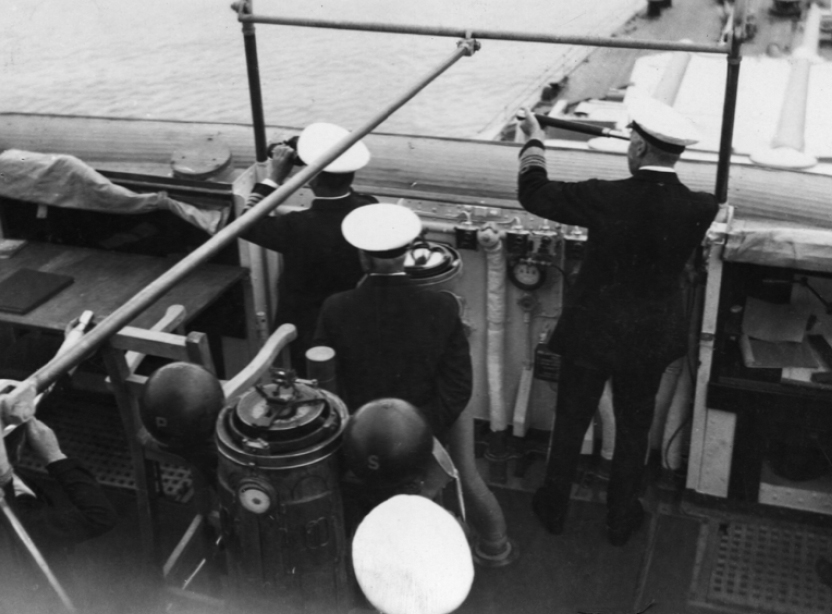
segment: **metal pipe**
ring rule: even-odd
[[[603,47],[676,51],[684,51],[721,54],[729,53],[726,45],[700,44],[677,41],[663,41],[602,37],[532,33],[516,31],[483,29],[479,30],[454,27],[423,26],[413,25],[398,25],[374,22],[335,21],[320,19],[276,17],[239,13],[239,20],[244,23],[255,23],[303,27],[351,30],[461,38],[472,38],[480,40],[498,40]]]
[[[474,448],[474,427],[473,408],[469,405],[452,426],[449,435],[449,453],[459,473],[467,513],[466,522],[476,531],[476,539],[473,549],[477,563],[484,566],[501,566],[509,564],[515,560],[519,554],[516,543],[508,537],[506,519],[501,507],[495,496],[483,479],[477,467]]]
[[[261,162],[266,161],[268,155],[267,150],[266,127],[265,122],[257,52],[257,47],[254,23],[241,20],[245,53],[252,114],[252,123],[254,134],[256,161]],[[241,17],[251,11],[250,1],[240,2],[237,14]]]
[[[79,364],[85,356],[126,325],[196,268],[208,260],[238,236],[243,231],[250,227],[287,199],[335,159],[375,128],[429,84],[464,56],[472,55],[478,47],[476,41],[464,40],[449,58],[443,61],[393,102],[358,129],[348,134],[335,145],[319,160],[303,169],[247,212],[181,260],[103,320],[70,349],[52,360],[26,379],[24,383],[32,383],[38,391],[42,391],[62,374]],[[21,384],[10,395],[25,387]]]
[[[739,0],[735,3],[734,16],[734,26],[730,42],[730,49],[727,58],[727,66],[725,96],[722,120],[720,145],[718,157],[715,193],[718,203],[722,204],[727,202],[728,179],[731,160],[734,119],[737,99],[741,58],[741,47],[744,35],[745,13],[745,0]]]

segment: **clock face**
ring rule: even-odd
[[[539,265],[533,262],[522,260],[514,264],[510,271],[510,277],[513,283],[523,290],[531,291],[538,288],[544,283],[544,276],[543,271]]]

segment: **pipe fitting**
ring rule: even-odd
[[[489,222],[480,228],[477,233],[477,238],[480,245],[487,251],[494,251],[500,248],[501,236],[500,230],[493,224]]]
[[[518,559],[520,554],[517,543],[511,538],[504,537],[494,541],[490,541],[479,537],[474,543],[472,549],[472,553],[475,563],[482,567],[500,567],[508,565],[512,563]]]
[[[239,16],[252,14],[251,0],[237,0],[230,5],[231,10],[237,13]]]
[[[457,47],[464,50],[464,55],[469,57],[475,55],[473,54],[481,48],[480,42],[473,37],[473,32],[469,30],[465,34],[465,38],[457,42]]]

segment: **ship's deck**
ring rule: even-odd
[[[542,478],[541,454],[533,454],[521,476],[516,475],[517,461],[511,461],[505,484],[489,484],[503,508],[510,536],[519,547],[520,557],[508,566],[492,568],[477,567],[473,588],[459,612],[467,614],[564,613],[634,614],[648,610],[656,614],[769,612],[787,614],[819,614],[832,611],[832,588],[821,581],[814,568],[820,555],[832,559],[832,521],[823,517],[791,514],[774,508],[741,510],[736,506],[695,504],[657,471],[645,488],[644,500],[649,513],[648,520],[623,548],[609,545],[604,534],[605,482],[590,456],[576,486],[565,533],[557,537],[547,534],[530,511],[531,494]],[[41,417],[53,425],[67,452],[82,459],[96,473],[119,512],[120,521],[112,532],[79,546],[68,560],[54,565],[77,607],[83,612],[149,614],[206,612],[220,614],[225,610],[172,598],[139,571],[141,552],[126,444],[121,436],[115,408],[83,397],[57,402]],[[169,553],[194,514],[187,496],[187,475],[168,472],[165,487],[171,498],[162,505],[164,551]],[[224,597],[214,586],[205,586],[202,574],[190,586],[215,598]],[[490,474],[485,463],[480,472]]]
[[[511,538],[516,541],[521,556],[508,567],[477,568],[472,592],[459,611],[468,614],[517,613],[682,614],[770,612],[776,614],[818,614],[832,611],[832,588],[822,583],[814,568],[819,556],[832,557],[832,519],[790,514],[779,510],[694,503],[657,478],[644,491],[650,520],[622,549],[610,546],[604,537],[604,480],[589,462],[575,491],[565,534],[554,538],[541,528],[531,512],[530,499],[542,471],[539,453],[522,477],[512,477],[507,484],[491,484],[505,514]],[[174,601],[140,571],[140,544],[125,441],[117,436],[119,427],[114,406],[86,400],[69,405],[51,419],[66,449],[93,468],[119,511],[120,522],[112,532],[79,546],[68,561],[54,567],[80,611],[99,613],[215,612],[210,606]],[[711,0],[678,0],[661,20],[636,19],[624,33],[638,37],[652,35],[670,39],[686,37],[701,41],[712,40],[720,22],[718,4]],[[600,49],[571,77],[562,95],[572,100],[604,96],[610,87],[624,85],[637,53]],[[168,552],[185,528],[193,512],[187,500],[186,476],[169,473],[165,486],[172,499],[163,505],[164,539]],[[753,44],[764,49],[770,40],[760,35]],[[29,604],[21,604],[17,612],[28,614]]]

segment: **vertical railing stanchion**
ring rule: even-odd
[[[718,204],[727,203],[728,182],[732,151],[732,143],[737,99],[741,59],[741,48],[745,32],[745,0],[739,0],[735,3],[734,18],[734,23],[731,35],[729,52],[727,56],[727,65],[726,82],[719,151],[717,165],[717,172],[715,194]]]
[[[265,162],[267,158],[267,145],[262,92],[260,80],[255,29],[253,22],[243,21],[242,26],[252,114],[252,122],[254,133],[256,161]],[[243,0],[238,7],[238,14],[251,14],[251,0]]]

